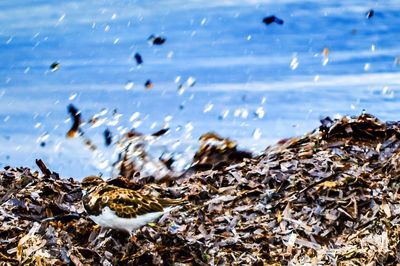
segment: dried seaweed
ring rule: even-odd
[[[166,183],[140,184],[126,177],[110,180],[112,184],[133,189],[157,197],[188,198],[187,204],[163,217],[156,223],[152,223],[137,230],[132,238],[127,234],[113,230],[102,231],[86,215],[81,204],[81,192],[79,182],[69,179],[62,179],[52,173],[48,178],[25,168],[7,168],[0,173],[0,218],[2,225],[0,229],[0,265],[38,264],[43,265],[284,265],[395,265],[400,263],[398,251],[400,247],[399,227],[400,215],[399,196],[400,122],[382,122],[370,115],[365,114],[354,118],[348,117],[323,123],[323,127],[298,138],[287,139],[267,148],[261,156],[233,161],[215,168],[188,174],[179,179]],[[227,148],[236,146],[225,139],[218,138]]]

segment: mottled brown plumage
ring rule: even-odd
[[[86,210],[89,215],[99,215],[105,207],[109,207],[113,211],[121,218],[132,218],[149,213],[156,212],[161,212],[165,209],[163,208],[182,204],[182,200],[163,199],[159,199],[149,196],[140,194],[136,191],[111,185],[108,184],[99,177],[95,176],[88,176],[82,182],[82,188],[88,191],[83,198],[83,203]]]

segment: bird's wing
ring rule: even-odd
[[[116,189],[104,192],[101,198],[103,206],[108,206],[112,210],[119,216],[125,218],[131,218],[148,213],[157,212],[163,212],[163,205],[153,198],[148,196],[142,195],[132,190],[120,188],[114,188]]]

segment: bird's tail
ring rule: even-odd
[[[158,202],[162,205],[160,206],[167,207],[172,206],[183,205],[187,203],[186,199],[160,199]]]

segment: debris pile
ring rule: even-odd
[[[400,123],[382,122],[370,115],[365,114],[354,118],[345,117],[339,120],[324,119],[320,128],[301,137],[284,140],[275,145],[268,147],[262,155],[222,165],[216,169],[197,171],[166,183],[137,184],[125,177],[111,181],[115,185],[127,187],[158,197],[173,198],[187,198],[188,203],[161,218],[158,223],[152,223],[136,231],[133,237],[123,232],[108,230],[103,232],[86,216],[81,204],[81,192],[79,182],[69,179],[61,179],[55,174],[45,170],[43,176],[23,168],[8,168],[0,173],[1,223],[0,260],[2,264],[79,265],[169,265],[175,263],[179,265],[255,265],[288,264],[303,265],[307,263],[330,265],[394,265],[400,263],[399,248],[400,203],[399,199]]]

